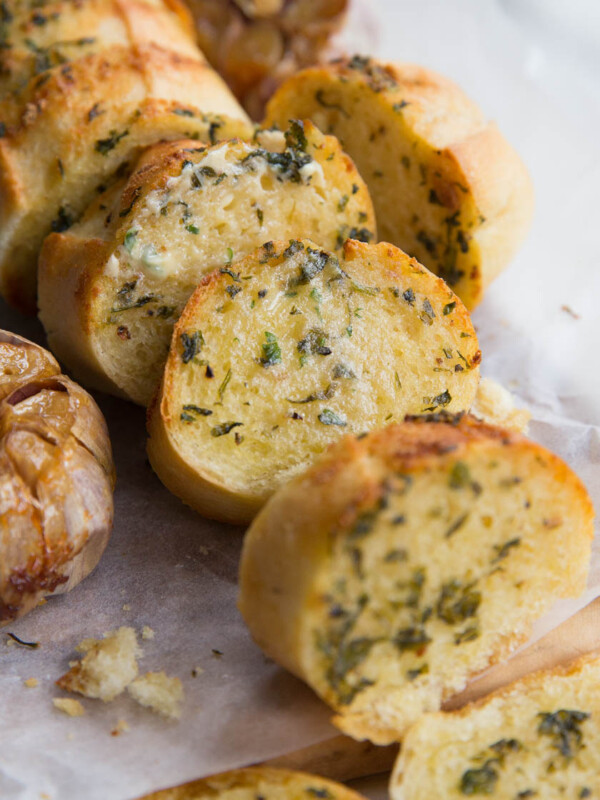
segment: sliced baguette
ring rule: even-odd
[[[246,536],[241,565],[240,609],[253,636],[268,655],[307,682],[338,713],[333,722],[348,735],[382,744],[401,739],[424,712],[438,710],[444,700],[463,689],[468,679],[505,657],[527,638],[532,624],[557,598],[578,595],[584,589],[593,534],[593,507],[582,483],[560,459],[520,435],[465,417],[440,414],[416,418],[357,439],[348,437],[332,448],[317,464],[279,491],[257,517]]]
[[[570,664],[549,670],[536,672],[459,711],[425,715],[407,734],[391,780],[390,793],[392,800],[459,800],[468,795],[487,795],[499,800],[534,798],[557,800],[564,798],[595,798],[600,792],[600,656],[588,655]]]
[[[208,148],[189,141],[159,145],[145,152],[130,177],[95,201],[79,225],[48,237],[42,250],[38,280],[40,313],[52,350],[85,383],[147,405],[160,380],[174,324],[204,274],[218,267],[225,267],[271,239],[284,239],[299,235],[310,237],[324,247],[338,250],[349,235],[375,238],[374,214],[366,186],[334,137],[323,137],[311,123],[295,123],[285,136],[280,132],[258,134],[259,143],[235,140]]]
[[[405,414],[447,409],[457,411],[468,408],[477,389],[480,355],[476,335],[464,306],[442,281],[392,245],[346,241],[341,259],[311,243],[296,241],[268,243],[230,269],[211,272],[192,296],[175,328],[161,387],[148,413],[148,452],[153,468],[171,491],[206,516],[238,523],[248,522],[276,489],[311,463],[329,444],[349,432],[359,433],[382,426],[389,419],[402,420]]]
[[[289,800],[310,800],[316,798],[325,798],[329,800],[366,800],[363,796],[336,782],[311,774],[295,771],[265,767],[251,767],[218,774],[196,781],[150,794],[138,800],[213,800],[217,798],[224,800]]]
[[[18,92],[33,78],[56,66],[62,66],[86,55],[100,52],[114,45],[153,43],[173,48],[181,55],[199,57],[194,38],[192,18],[186,6],[178,0],[69,0],[57,0],[17,2],[6,3],[2,18],[0,61],[0,99],[11,91]]]
[[[493,124],[486,121],[477,106],[450,80],[422,67],[408,64],[389,64],[358,56],[303,70],[283,83],[268,104],[265,125],[284,124],[292,116],[312,119],[323,131],[337,135],[371,189],[381,238],[396,244],[447,281],[469,309],[476,306],[490,282],[508,264],[530,225],[533,201],[531,181],[519,157]]]
[[[0,227],[0,292],[8,302],[28,312],[35,309],[37,258],[44,237],[52,231],[63,231],[73,223],[116,171],[137,156],[139,149],[162,140],[197,138],[208,141],[211,130],[220,132],[226,115],[237,121],[227,135],[249,135],[247,118],[219,76],[199,56],[185,56],[151,43],[131,46],[114,45],[98,53],[89,54],[62,66],[57,66],[32,79],[21,92],[10,94],[0,104]]]

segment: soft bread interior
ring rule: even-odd
[[[479,351],[474,330],[462,304],[443,282],[391,245],[374,246],[348,241],[341,261],[309,242],[293,241],[266,245],[230,270],[214,272],[191,298],[177,326],[159,400],[168,436],[182,461],[208,482],[263,501],[343,434],[381,427],[389,420],[402,420],[406,413],[465,409],[470,405],[478,382]],[[156,456],[152,463],[161,475],[161,462]]]
[[[461,798],[468,794],[491,795],[499,800],[518,798],[594,798],[600,789],[600,704],[598,694],[600,675],[600,659],[591,656],[554,671],[533,674],[477,705],[452,714],[427,715],[408,734],[390,786],[392,800],[429,800]]]
[[[353,735],[367,732],[376,741],[399,737],[425,711],[436,710],[444,698],[463,688],[467,679],[516,647],[528,634],[531,624],[558,597],[577,593],[584,586],[588,555],[589,506],[580,503],[571,481],[564,485],[558,480],[555,465],[531,444],[482,443],[401,474],[386,474],[377,503],[360,511],[352,525],[336,536],[330,557],[324,560],[307,601],[307,612],[302,624],[306,661],[304,668],[319,693],[340,712],[340,728]]]
[[[302,140],[297,148],[288,146],[282,133],[259,136],[259,144],[234,140],[205,148],[191,141],[166,154],[159,165],[152,165],[150,155],[145,158],[154,168],[151,179],[144,181],[145,167],[141,168],[134,192],[130,180],[117,201],[118,209],[109,213],[111,196],[94,206],[94,213],[68,233],[83,240],[95,237],[111,241],[110,252],[96,282],[98,292],[92,306],[91,326],[102,365],[110,380],[136,401],[147,403],[161,375],[174,323],[203,275],[217,267],[226,267],[268,240],[304,234],[328,249],[339,248],[349,234],[369,240],[374,237],[374,217],[368,193],[356,170],[333,138],[323,136],[311,124],[297,129]],[[287,142],[297,144],[288,134]]]

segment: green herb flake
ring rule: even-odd
[[[343,194],[338,203],[338,212],[343,212],[347,205],[349,201],[349,197],[347,194]]]
[[[182,355],[181,357],[184,364],[189,363],[201,350],[205,343],[202,332],[199,330],[190,335],[185,332],[180,335],[180,340],[182,344]]]
[[[427,646],[431,641],[423,627],[410,627],[398,631],[394,637],[393,643],[401,652],[410,651],[424,652]]]
[[[227,255],[225,262],[226,265],[231,265],[233,261],[234,253],[232,248],[228,247],[226,251]]]
[[[186,230],[192,234],[197,235],[200,233],[200,229],[196,226],[192,224],[189,224],[185,226]]]
[[[244,425],[240,422],[226,422],[211,428],[211,436],[215,437],[219,437],[227,434],[235,428]]]
[[[276,337],[273,333],[265,332],[265,336],[266,342],[262,344],[262,355],[259,360],[259,363],[266,368],[282,362],[281,350]]]
[[[511,549],[520,545],[522,539],[518,538],[514,538],[501,545],[494,545],[494,549],[496,553],[496,555],[491,563],[493,564],[505,558],[509,555]]]
[[[552,746],[559,751],[566,760],[572,759],[577,751],[583,747],[583,735],[581,729],[581,724],[590,717],[590,714],[582,711],[561,709],[553,713],[543,712],[537,715],[541,718],[538,728],[538,733],[552,737]]]
[[[95,150],[99,153],[105,156],[118,145],[119,141],[130,134],[128,130],[119,133],[115,130],[111,130],[108,138],[101,139],[96,141],[95,146]]]
[[[481,602],[481,593],[473,589],[473,584],[463,585],[457,580],[451,580],[443,585],[436,606],[436,616],[450,626],[462,622],[476,615],[478,609]]]
[[[222,401],[225,392],[227,388],[232,376],[232,372],[231,368],[229,368],[218,390],[218,394],[221,401]]]
[[[406,676],[409,681],[413,681],[420,676],[425,675],[429,673],[429,667],[426,662],[417,668],[413,669],[407,671]]]
[[[322,798],[325,800],[334,800],[334,796],[327,788],[307,787],[305,790],[307,794],[313,797]]]
[[[469,468],[465,462],[457,461],[454,464],[450,472],[448,483],[449,487],[456,490],[468,487],[472,481]]]
[[[318,416],[318,420],[325,425],[330,425],[343,427],[347,425],[347,421],[343,418],[330,409],[324,409]]]
[[[493,794],[498,780],[498,773],[494,767],[494,760],[486,762],[482,767],[475,769],[470,769],[464,772],[460,781],[459,788],[462,794],[469,795],[489,795]]]
[[[448,315],[454,311],[456,306],[456,301],[454,301],[447,304],[443,307],[443,314],[444,316]]]
[[[124,246],[128,253],[131,254],[134,248],[136,242],[137,236],[139,231],[135,229],[129,229],[124,238]]]

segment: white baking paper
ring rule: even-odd
[[[36,651],[5,645],[5,628],[0,634],[0,798],[11,800],[131,800],[141,794],[219,770],[273,757],[336,735],[328,723],[329,712],[306,687],[265,659],[251,640],[235,607],[237,566],[243,531],[203,520],[167,492],[152,472],[145,458],[144,416],[141,408],[98,394],[109,423],[118,469],[115,526],[110,545],[96,572],[68,596],[55,598],[10,628],[22,639],[41,643]],[[579,473],[600,508],[600,219],[598,214],[600,102],[600,24],[596,0],[382,0],[377,4],[365,0],[347,37],[359,44],[377,39],[373,51],[385,58],[419,62],[453,77],[498,124],[529,165],[536,186],[537,208],[533,232],[512,265],[495,283],[474,316],[483,353],[482,373],[501,381],[532,411],[531,437],[557,452]],[[156,638],[143,642],[142,671],[163,669],[183,680],[186,699],[180,723],[166,722],[124,696],[109,704],[83,699],[86,715],[71,719],[53,708],[51,698],[64,695],[53,682],[65,672],[79,640],[124,625],[153,627]],[[600,592],[600,537],[596,537],[588,594],[583,600],[561,604],[535,627],[538,637]],[[8,310],[0,301],[0,326],[44,342],[39,325]],[[131,730],[118,736],[111,735],[119,720],[126,720]],[[38,688],[25,688],[24,679],[38,678]]]

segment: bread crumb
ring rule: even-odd
[[[207,555],[209,554],[209,550],[208,547],[204,546],[200,546],[198,549],[201,555]]]
[[[497,425],[521,433],[526,432],[528,423],[531,418],[530,412],[524,409],[519,409],[515,407],[514,399],[510,392],[494,380],[484,377],[480,382],[474,402],[470,410],[472,414],[487,423]]]
[[[196,677],[204,673],[204,669],[199,666],[192,668],[191,673],[192,677]]]
[[[68,741],[72,741],[75,737],[74,733],[72,732],[68,732],[66,736],[66,737]]]
[[[85,710],[82,704],[78,700],[71,698],[53,698],[53,705],[59,710],[72,717],[77,717],[85,714]]]
[[[131,609],[131,605],[128,603],[127,603],[122,606],[122,610],[125,611],[130,611]]]
[[[122,627],[117,630],[105,633],[103,639],[84,639],[76,649],[86,654],[81,660],[70,663],[71,669],[57,681],[57,685],[66,690],[77,692],[87,697],[100,699],[106,702],[113,700],[134,680],[138,673],[137,660],[142,654],[137,642],[137,637],[134,629],[130,627]]]
[[[30,678],[29,678],[24,681],[24,685],[28,688],[34,688],[38,686],[38,681],[36,678],[32,677]]]
[[[144,625],[142,631],[142,639],[147,640],[154,639],[155,635],[155,633],[153,629],[149,626],[148,625]]]
[[[115,727],[111,732],[111,736],[118,736],[123,733],[128,732],[130,728],[129,724],[125,720],[121,719],[117,723]]]
[[[181,712],[181,703],[183,699],[183,687],[179,678],[167,676],[165,672],[149,672],[133,681],[128,687],[128,691],[134,700],[140,704],[147,707],[168,718],[179,719]]]

